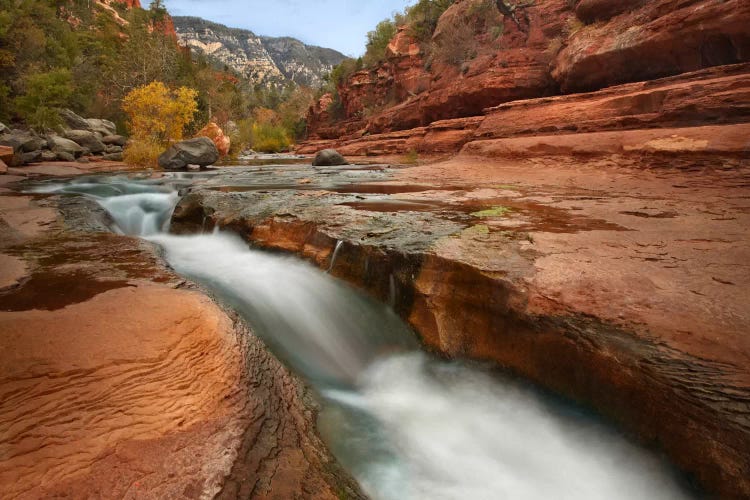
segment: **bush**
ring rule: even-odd
[[[185,127],[191,122],[198,109],[196,100],[197,91],[184,87],[172,91],[162,82],[155,81],[149,84],[139,87],[130,92],[123,100],[122,109],[128,116],[128,123],[130,132],[133,137],[142,141],[165,145],[172,141],[177,141],[182,139]]]
[[[59,69],[50,72],[34,74],[26,78],[24,83],[25,90],[24,94],[15,100],[18,111],[30,126],[39,131],[47,129],[58,129],[61,125],[61,120],[57,109],[65,106],[73,91],[71,71],[64,69]]]
[[[158,156],[164,152],[165,148],[157,142],[153,141],[139,139],[135,139],[128,144],[124,150],[123,155],[123,159],[126,164],[139,167],[158,167]]]
[[[374,31],[370,31],[367,36],[366,52],[363,61],[366,66],[371,67],[385,60],[386,48],[397,32],[397,27],[394,21],[387,19],[380,22],[376,27]]]
[[[291,145],[291,141],[284,126],[267,124],[255,123],[252,128],[251,137],[252,148],[257,151],[268,153],[277,153],[288,149]]]
[[[425,42],[430,40],[437,26],[438,20],[442,15],[454,2],[454,0],[419,0],[415,5],[406,9],[405,17],[405,21],[409,26],[410,34],[420,41]]]

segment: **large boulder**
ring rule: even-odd
[[[36,136],[29,132],[21,130],[14,130],[9,133],[5,134],[0,137],[0,145],[12,147],[15,153],[24,153],[37,151],[45,147],[46,141]]]
[[[25,164],[41,162],[42,160],[42,151],[37,149],[36,151],[21,153],[20,156],[20,163],[25,165]]]
[[[4,146],[0,145],[0,161],[1,161],[7,164],[11,164],[13,160],[14,154],[14,149],[9,146]]]
[[[328,166],[347,165],[348,163],[344,157],[339,153],[335,150],[331,149],[325,149],[317,153],[313,161],[313,166]]]
[[[80,156],[83,152],[83,149],[80,145],[73,141],[56,135],[50,135],[48,138],[48,145],[49,149],[57,154],[59,160],[61,152],[74,157]]]
[[[116,126],[114,123],[108,120],[91,118],[85,120],[88,124],[90,126],[90,130],[100,133],[103,136],[109,136],[117,134]]]
[[[102,142],[106,145],[111,145],[123,147],[126,144],[127,140],[124,136],[118,135],[107,135],[102,138]]]
[[[220,157],[218,149],[212,140],[206,137],[198,137],[176,143],[158,157],[158,162],[160,167],[167,170],[177,170],[186,168],[188,165],[193,164],[203,167],[210,165],[218,161]]]
[[[73,154],[63,151],[61,151],[56,153],[56,160],[66,162],[71,162],[75,161],[75,157]]]
[[[95,132],[83,130],[68,130],[65,134],[65,138],[70,139],[89,151],[89,152],[95,154],[105,152],[105,145],[98,137]]]
[[[91,131],[92,129],[90,124],[83,118],[72,111],[68,109],[64,109],[59,112],[60,116],[63,120],[68,128],[74,130],[84,130]]]
[[[221,157],[226,156],[229,152],[231,145],[231,140],[216,123],[211,122],[197,133],[195,137],[206,137],[212,140],[216,146]]]

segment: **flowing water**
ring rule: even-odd
[[[112,176],[41,186],[38,191],[81,194],[92,197],[112,216],[114,231],[143,237],[162,246],[169,263],[180,273],[208,287],[245,317],[254,330],[284,362],[307,380],[321,394],[324,405],[318,424],[322,435],[343,465],[357,478],[365,492],[374,499],[673,499],[688,498],[671,468],[650,453],[634,445],[597,420],[522,383],[472,365],[438,360],[420,352],[413,333],[385,306],[371,300],[323,272],[296,259],[254,250],[236,236],[221,232],[191,236],[170,235],[165,231],[178,198],[177,189],[190,182],[190,176],[168,177],[160,181]]]

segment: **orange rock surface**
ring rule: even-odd
[[[229,137],[225,135],[222,129],[214,122],[211,122],[196,134],[196,137],[206,137],[212,140],[216,146],[219,153],[222,157],[226,156],[229,152],[231,145],[231,141]]]

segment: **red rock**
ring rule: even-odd
[[[8,170],[8,167],[3,160],[0,160],[0,174],[7,174]]]
[[[594,90],[616,84],[650,79],[692,71],[708,67],[745,61],[750,61],[750,3],[745,0],[709,0],[686,2],[675,0],[652,0],[636,9],[613,18],[607,22],[581,27],[573,32],[555,61],[553,76],[558,81],[563,92]]]
[[[196,135],[196,137],[207,137],[213,141],[222,157],[226,156],[229,152],[231,145],[231,141],[229,137],[225,135],[221,128],[215,122],[210,122],[207,126],[200,130]]]
[[[13,164],[14,153],[14,149],[9,146],[0,146],[0,161],[2,161],[6,164]]]

